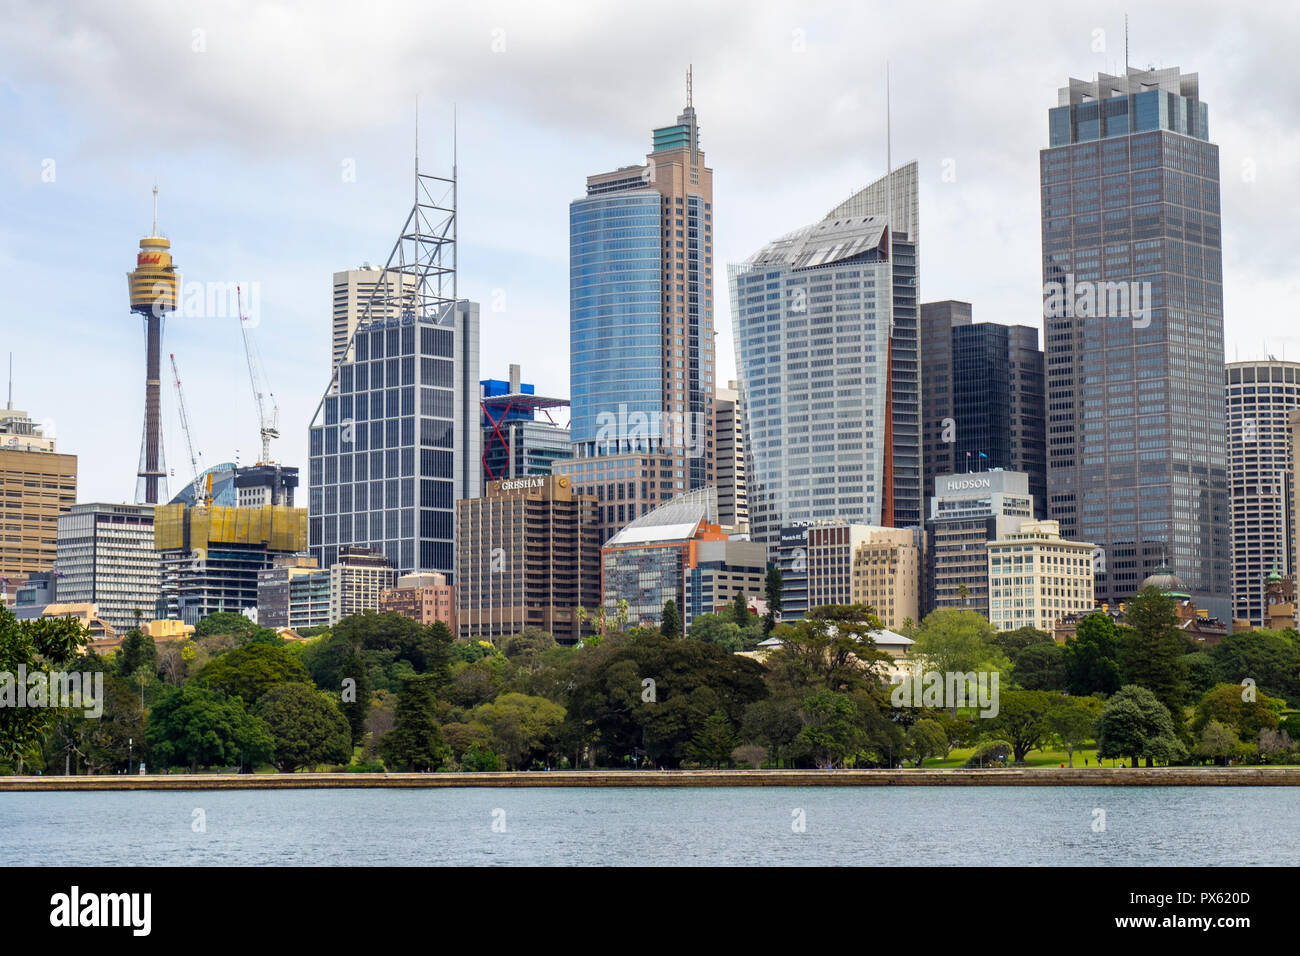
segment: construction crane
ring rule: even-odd
[[[242,307],[242,288],[237,286],[237,298],[241,329],[246,353],[250,379],[257,407],[261,440],[261,458],[257,464],[273,464],[270,454],[270,439],[280,437],[278,427],[278,408],[273,393],[268,389],[264,390],[262,382],[261,364],[254,340],[250,338],[248,322]],[[269,417],[266,408],[267,399],[271,406]]]
[[[194,447],[183,392],[182,385],[175,359],[174,353],[169,353],[174,379],[174,383],[178,400],[177,405],[180,422],[185,438],[191,461],[193,473],[193,481],[192,488],[194,505],[198,506],[201,502],[203,496],[200,489],[199,479],[202,471],[198,454]]]

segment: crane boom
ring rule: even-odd
[[[259,464],[273,463],[270,454],[270,439],[280,437],[278,427],[278,408],[273,393],[263,387],[261,365],[253,339],[250,337],[248,323],[242,307],[242,288],[237,285],[237,298],[241,332],[245,349],[251,384],[257,408],[261,441],[261,458]],[[267,398],[271,407],[269,417],[266,408]]]
[[[199,457],[194,448],[183,392],[182,385],[175,359],[174,353],[169,353],[178,400],[177,404],[179,417],[189,453],[193,472],[193,483],[192,487],[194,504],[199,505],[202,495],[199,485],[199,478],[201,471]]]

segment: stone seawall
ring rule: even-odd
[[[688,771],[578,771],[414,774],[388,773],[203,774],[74,776],[0,776],[0,793],[26,791],[206,790],[254,790],[336,788],[543,787],[725,787],[748,786],[1300,786],[1300,766],[1222,768],[1073,768],[954,770],[762,770]]]

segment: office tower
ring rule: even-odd
[[[83,503],[74,505],[58,518],[58,538],[56,564],[58,598],[62,602],[95,604],[101,618],[119,632],[123,633],[153,619],[159,592],[160,566],[155,544],[153,505]]]
[[[399,318],[404,306],[410,308],[414,300],[414,284],[410,276],[399,272],[385,273],[384,268],[365,263],[359,268],[333,273],[332,369],[345,358],[348,344],[369,307],[371,318]]]
[[[1029,490],[1029,477],[1023,473],[994,470],[987,472],[937,477],[926,527],[926,613],[940,607],[974,610],[986,616],[989,612],[987,544],[1019,529],[1022,523],[1034,518],[1034,505]]]
[[[397,579],[396,587],[380,594],[380,613],[396,613],[425,625],[440,621],[446,624],[454,634],[457,630],[455,606],[455,588],[448,584],[445,575],[437,572],[429,572],[422,574],[404,575]]]
[[[925,533],[922,527],[901,529],[873,528],[855,550],[852,557],[851,603],[870,606],[886,628],[896,630],[910,623],[918,624],[923,617],[924,603],[923,578],[925,547]]]
[[[751,532],[756,539],[775,546],[781,529],[801,522],[836,521],[891,527],[917,525],[921,518],[921,471],[917,264],[918,253],[917,166],[912,162],[855,194],[817,223],[770,243],[730,273],[738,373],[745,421],[746,465]]]
[[[778,535],[775,557],[775,563],[782,573],[781,622],[791,622],[799,619],[809,610],[808,572],[809,525],[805,523],[781,528]]]
[[[153,229],[151,235],[140,240],[136,269],[127,274],[131,311],[141,316],[144,322],[146,346],[145,405],[141,453],[136,492],[136,502],[154,504],[166,499],[166,470],[163,451],[160,420],[161,414],[160,355],[165,315],[177,309],[179,276],[170,253],[170,241],[157,233],[157,202],[158,190],[155,185]]]
[[[1009,631],[1028,625],[1053,634],[1057,622],[1072,614],[1085,613],[1094,607],[1093,543],[1067,541],[1060,536],[1058,521],[1023,521],[1018,529],[1001,535],[987,545],[989,618],[996,630]]]
[[[0,601],[7,601],[30,574],[54,570],[57,549],[58,517],[76,502],[77,456],[56,452],[56,439],[44,435],[43,430],[24,411],[13,409],[12,388],[7,408],[0,410]]]
[[[1300,407],[1300,363],[1271,359],[1229,363],[1226,368],[1226,393],[1229,481],[1231,497],[1233,549],[1233,618],[1254,627],[1268,626],[1267,580],[1270,574],[1294,575],[1296,570],[1295,479],[1293,468],[1294,449],[1290,418]]]
[[[1043,351],[1038,348],[1038,329],[1022,325],[1010,326],[994,323],[972,323],[969,303],[945,301],[921,304],[921,321],[926,344],[922,374],[927,486],[932,488],[935,476],[997,468],[1028,473],[1036,508],[1046,514],[1046,449]]]
[[[1173,68],[1070,81],[1049,113],[1050,146],[1040,151],[1047,405],[1049,517],[1060,521],[1063,536],[1096,541],[1103,551],[1096,578],[1097,598],[1112,603],[1128,599],[1155,568],[1166,563],[1185,581],[1200,607],[1225,620],[1230,610],[1231,570],[1223,376],[1224,352],[1218,148],[1208,138],[1208,108],[1199,98],[1198,77]]]
[[[274,505],[255,507],[195,507],[183,502],[156,507],[154,514],[155,547],[160,554],[160,592],[157,616],[194,623],[217,611],[241,612],[258,604],[259,572],[274,567],[278,561],[306,550],[308,513],[303,509]]]
[[[578,608],[595,611],[601,599],[599,522],[595,497],[580,493],[567,476],[541,476],[489,482],[484,497],[458,501],[457,539],[456,620],[461,638],[492,640],[520,633],[526,627],[537,627],[551,634],[561,644],[575,644],[592,630],[580,622]]]
[[[968,303],[952,300],[924,303],[919,306],[921,337],[925,344],[922,363],[922,392],[924,465],[925,489],[933,488],[935,475],[957,474],[964,469],[965,461],[959,461],[956,451],[956,412],[959,393],[968,400],[974,395],[980,401],[984,397],[961,388],[954,379],[952,347],[953,331],[957,326],[969,326],[972,321],[972,306]]]
[[[383,552],[396,570],[454,572],[454,501],[481,494],[482,451],[479,400],[479,307],[456,296],[455,178],[420,173],[417,166],[414,203],[385,266],[333,373],[309,428],[309,549],[323,568],[336,564],[342,546],[359,545]]]
[[[681,493],[712,484],[714,363],[712,170],[704,164],[695,111],[689,99],[676,124],[655,130],[646,163],[588,177],[586,196],[570,203],[571,425],[574,461],[555,464],[555,473],[568,475],[584,493],[596,494],[601,503],[601,529],[606,537],[641,514]]]
[[[659,507],[630,523],[602,547],[602,583],[606,618],[614,618],[622,601],[628,601],[628,626],[660,626],[664,604],[671,598],[679,609],[683,627],[687,629],[698,614],[722,611],[738,592],[747,598],[763,595],[766,566],[766,547],[760,543],[728,536],[717,522],[716,489],[703,487]]]
[[[835,523],[808,527],[807,532],[807,607],[830,605],[862,604],[871,608],[886,628],[898,628],[907,620],[918,624],[922,616],[921,592],[924,537],[921,528],[900,529]]]
[[[719,514],[718,519],[721,526],[743,534],[749,531],[744,458],[744,435],[737,382],[731,380],[726,387],[717,389],[714,407],[715,483],[717,490]]]
[[[483,478],[485,482],[510,478],[551,475],[554,461],[572,458],[569,430],[553,421],[552,411],[567,407],[570,403],[565,399],[538,396],[532,384],[522,383],[519,364],[510,364],[508,380],[487,379],[480,382],[483,437]],[[539,411],[546,417],[545,421],[536,418]]]
[[[274,629],[288,627],[296,630],[307,627],[328,626],[331,622],[331,570],[319,568],[313,558],[300,555],[290,555],[276,559],[273,567],[258,572],[257,598],[258,622],[261,626]]]
[[[329,567],[330,615],[329,623],[333,625],[344,618],[367,611],[378,612],[382,593],[395,587],[397,575],[383,552],[359,545],[339,546],[337,561]]]

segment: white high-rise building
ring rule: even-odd
[[[780,238],[729,270],[737,364],[746,443],[746,474],[751,531],[755,538],[774,547],[781,528],[802,522],[834,521],[875,526],[918,526],[922,520],[921,502],[917,312],[917,166],[912,162],[855,194],[817,223]]]
[[[1228,363],[1226,370],[1226,394],[1229,483],[1233,538],[1233,618],[1267,628],[1266,577],[1275,570],[1284,576],[1296,574],[1295,484],[1293,470],[1293,444],[1289,420],[1291,412],[1300,408],[1300,363],[1272,360]]]
[[[57,576],[56,591],[59,603],[90,603],[96,605],[101,619],[121,633],[154,619],[160,581],[160,557],[155,548],[154,505],[95,503],[75,504],[58,518],[57,551],[54,568]]]
[[[1073,614],[1080,614],[1093,608],[1095,584],[1093,554],[1096,544],[1066,540],[1061,537],[1059,521],[1024,521],[1018,530],[1002,535],[988,543],[989,619],[997,630],[1008,631],[1029,626],[1052,634],[1057,621]]]
[[[383,268],[366,263],[360,268],[333,273],[333,308],[331,369],[343,359],[348,343],[365,313],[371,298],[385,273]],[[371,309],[371,318],[393,318],[400,314],[401,293],[413,288],[411,277],[405,273],[391,272],[385,282],[385,286]],[[408,300],[414,302],[408,291]]]

